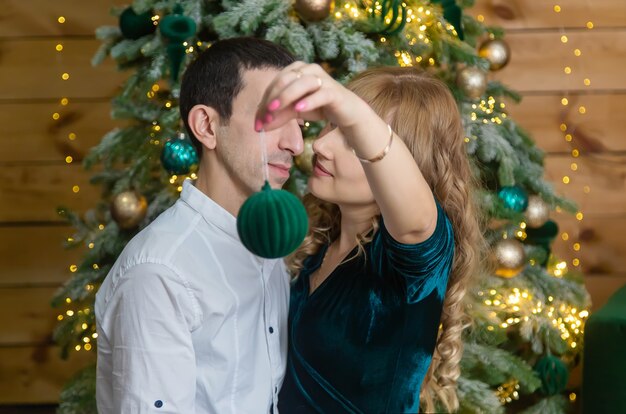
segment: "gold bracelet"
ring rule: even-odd
[[[381,160],[386,156],[389,151],[390,150],[393,139],[393,132],[391,126],[387,124],[390,135],[389,137],[389,141],[387,145],[382,151],[382,152],[375,156],[375,157],[368,159],[366,159],[359,157],[353,149],[353,152],[362,163],[370,164]]]

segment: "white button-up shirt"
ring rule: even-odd
[[[180,199],[129,242],[97,293],[95,307],[98,337],[97,402],[99,414],[140,413],[268,413],[271,406],[276,414],[277,395],[283,380],[286,363],[289,278],[282,260],[264,260],[248,252],[238,237],[235,218],[189,182],[185,181]]]

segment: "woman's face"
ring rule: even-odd
[[[361,206],[375,204],[374,198],[361,163],[346,142],[339,129],[329,124],[321,131],[320,135],[313,143],[314,158],[313,173],[308,182],[308,186],[311,193],[318,198],[342,206]]]

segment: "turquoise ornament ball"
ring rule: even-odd
[[[248,198],[241,207],[237,219],[237,228],[241,241],[248,250],[258,256],[266,258],[278,258],[287,256],[300,246],[308,230],[308,219],[306,211],[300,200],[293,194],[285,190],[273,190],[266,180],[263,188]]]
[[[165,143],[161,155],[161,161],[164,168],[171,174],[188,174],[198,163],[198,156],[195,148],[192,143],[185,139],[173,139]]]
[[[527,209],[528,203],[528,195],[524,189],[518,186],[506,186],[501,189],[498,193],[498,197],[503,201],[506,207],[513,210],[517,212],[522,212]]]

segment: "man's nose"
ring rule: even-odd
[[[282,128],[280,132],[279,145],[279,149],[290,152],[294,156],[302,153],[304,146],[302,132],[298,123],[297,120],[292,120]]]

